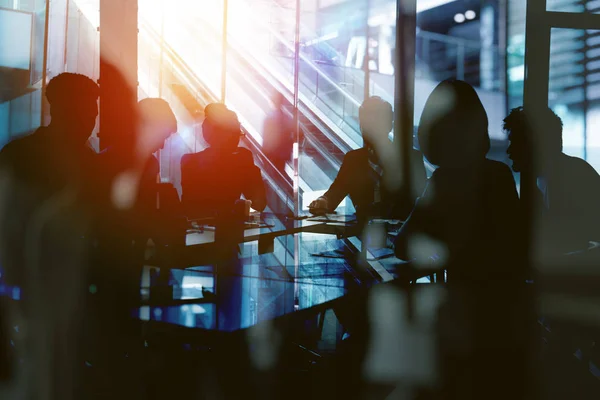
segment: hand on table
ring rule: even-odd
[[[320,197],[309,204],[309,211],[314,214],[325,214],[328,210],[329,208],[327,199],[323,197]]]

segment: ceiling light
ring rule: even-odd
[[[471,20],[475,19],[476,15],[475,11],[471,10],[469,10],[464,13],[466,14],[464,14],[467,20]]]
[[[455,22],[461,24],[459,23],[463,23],[465,20],[465,15],[464,15],[461,13],[457,13],[456,15],[455,13],[454,20]]]

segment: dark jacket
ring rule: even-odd
[[[544,252],[553,251],[563,252],[586,249],[589,241],[600,241],[600,176],[592,166],[582,159],[561,154],[553,163],[546,176],[538,180],[538,186],[540,190],[540,203],[537,208],[542,210],[541,226],[536,227],[536,236],[543,236]]]
[[[449,279],[460,277],[469,281],[482,278],[514,278],[518,272],[510,268],[516,267],[519,248],[519,200],[513,176],[508,166],[500,162],[484,159],[481,163],[461,168],[440,167],[433,174],[422,197],[418,201],[409,218],[402,228],[395,243],[396,255],[402,259],[425,259],[438,256],[441,265],[451,265],[453,270],[448,272]]]
[[[411,199],[409,204],[402,204],[397,200],[401,197],[400,193],[391,193],[382,186],[381,193],[381,203],[374,206],[375,198],[375,190],[377,181],[381,179],[376,171],[369,164],[369,151],[365,148],[349,151],[345,156],[337,176],[327,192],[322,196],[327,199],[329,208],[333,211],[346,196],[350,197],[356,210],[359,214],[362,210],[369,210],[370,214],[378,214],[383,217],[405,219],[412,209],[416,198],[424,189],[427,181],[425,168],[422,155],[416,150],[411,151],[411,173],[413,178],[412,182],[413,188],[408,197]]]
[[[260,170],[254,163],[252,154],[248,149],[238,148],[232,153],[224,153],[212,148],[208,148],[200,153],[184,155],[181,160],[182,186],[182,203],[188,217],[195,217],[212,216],[219,213],[232,210],[236,201],[240,199],[242,195],[253,202],[252,207],[261,212],[266,206],[266,198],[265,187]]]

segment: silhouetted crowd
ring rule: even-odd
[[[244,135],[237,115],[223,104],[212,103],[205,107],[201,133],[208,147],[199,153],[185,155],[181,161],[181,199],[172,184],[161,181],[160,163],[154,155],[177,129],[177,120],[168,103],[161,99],[144,99],[138,103],[133,132],[123,132],[122,141],[116,140],[97,153],[87,143],[95,127],[101,90],[93,80],[78,74],[64,73],[50,80],[45,94],[50,105],[51,123],[6,145],[0,153],[0,256],[4,283],[21,291],[20,301],[2,300],[2,347],[9,327],[21,326],[29,332],[15,351],[5,348],[4,370],[18,380],[33,382],[23,387],[23,398],[49,392],[64,399],[79,398],[62,390],[87,384],[80,364],[104,365],[112,374],[103,381],[107,391],[114,387],[135,392],[141,379],[122,354],[143,351],[131,311],[139,306],[139,281],[149,242],[173,256],[184,245],[188,221],[211,218],[225,235],[246,217],[248,207],[260,212],[267,209],[267,188],[251,151],[239,145]],[[487,114],[475,90],[465,82],[449,79],[439,84],[428,98],[417,128],[418,149],[406,151],[411,166],[409,182],[401,180],[401,153],[389,137],[395,119],[391,105],[378,97],[367,98],[359,109],[359,122],[365,146],[347,153],[331,187],[308,208],[315,215],[333,212],[348,195],[355,208],[359,224],[366,227],[372,219],[390,219],[403,221],[393,244],[397,258],[417,264],[434,261],[448,271],[448,284],[482,288],[468,293],[487,299],[499,294],[492,289],[502,284],[503,298],[485,303],[501,310],[508,286],[516,298],[522,285],[532,278],[523,268],[528,250],[535,260],[568,257],[571,252],[586,251],[600,236],[600,176],[586,161],[562,153],[562,120],[548,108],[543,116],[544,126],[533,126],[527,108],[516,108],[504,119],[513,171],[535,179],[532,249],[526,247],[525,213],[513,174],[508,165],[486,158],[490,148]],[[289,160],[293,126],[278,97],[276,111],[268,118],[265,147],[275,166],[282,171]],[[435,169],[428,180],[423,155]],[[235,248],[239,238],[235,236],[227,244]]]

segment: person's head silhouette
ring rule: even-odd
[[[138,104],[140,117],[143,125],[140,133],[141,137],[141,141],[140,146],[145,149],[150,153],[154,153],[164,146],[164,143],[169,136],[177,131],[177,120],[171,108],[167,102],[160,98],[147,98],[142,100]]]
[[[393,110],[391,105],[378,96],[373,96],[368,98],[364,101],[359,109],[359,121],[362,135],[366,146],[374,145],[382,141],[387,139],[390,132],[393,126]]]
[[[447,80],[440,83],[433,91],[427,100],[421,117],[417,134],[421,150],[428,160],[434,165],[454,167],[467,166],[480,161],[484,159],[490,147],[490,140],[488,130],[488,119],[487,114],[476,92],[468,83],[458,80]]]
[[[71,73],[62,73],[51,79],[46,88],[46,97],[50,105],[50,112],[51,118],[50,127],[55,128],[56,134],[64,135],[64,139],[75,144],[84,144],[92,133],[95,126],[98,113],[98,107],[99,87],[94,81],[84,75]]]
[[[211,147],[224,151],[233,151],[237,148],[242,133],[240,123],[236,114],[224,105],[219,103],[211,103],[205,107],[205,119],[202,125],[202,131],[204,139]]]
[[[532,165],[531,157],[533,153],[532,143],[535,143],[535,156],[544,164],[549,162],[555,157],[562,152],[562,136],[563,124],[561,119],[550,108],[545,108],[540,116],[541,125],[535,131],[531,124],[531,120],[523,107],[518,107],[511,110],[508,116],[504,119],[503,128],[508,134],[508,138],[510,142],[507,152],[513,163],[512,167],[515,172],[519,172],[529,169]]]

